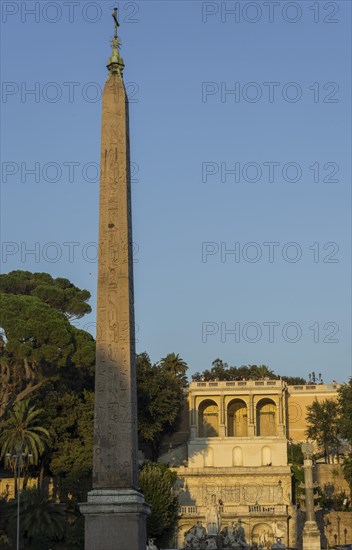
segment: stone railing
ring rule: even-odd
[[[337,390],[340,386],[341,385],[336,383],[330,384],[315,384],[311,383],[311,384],[288,386],[289,393],[295,392],[314,391],[320,392]]]
[[[180,513],[184,515],[195,515],[198,513],[197,508],[197,506],[191,505],[189,506],[181,506],[180,509]]]
[[[286,514],[286,505],[250,505],[252,506],[248,506],[248,513],[251,514],[257,514],[259,515],[266,514],[270,515],[275,514]]]
[[[243,380],[241,381],[211,381],[191,382],[189,386],[191,390],[210,388],[226,389],[227,388],[241,388],[245,387],[252,388],[261,388],[276,387],[280,388],[284,386],[285,382],[281,380]]]
[[[287,505],[247,505],[225,504],[223,508],[223,515],[228,516],[237,516],[260,515],[277,515],[286,514],[287,510]],[[198,507],[194,505],[189,505],[187,506],[180,506],[180,513],[183,515],[202,515],[206,514],[206,507]]]
[[[220,390],[235,388],[261,389],[278,388],[282,388],[287,384],[281,380],[234,380],[232,381],[209,381],[191,382],[189,386],[189,390],[199,390],[204,389],[217,388]],[[289,393],[310,391],[325,392],[336,390],[341,386],[338,384],[311,384],[295,385],[287,386]]]

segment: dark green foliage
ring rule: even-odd
[[[4,550],[6,549],[10,549],[11,545],[9,536],[4,532],[5,531],[0,530],[0,548]]]
[[[332,510],[337,511],[342,511],[346,509],[343,503],[346,498],[345,492],[334,493],[334,490],[330,491],[322,490],[319,486],[318,491],[319,497],[319,505],[323,508]]]
[[[72,326],[67,318],[73,315],[80,316],[91,309],[84,301],[90,297],[88,291],[81,291],[65,279],[53,280],[49,274],[34,274],[19,271],[0,276],[0,328],[3,335],[0,339],[0,418],[2,418],[13,404],[35,394],[51,381],[58,381],[61,386],[65,383],[77,391],[85,385],[92,389],[95,355],[95,342],[91,335]],[[63,292],[68,294],[60,300],[49,299],[43,290],[44,287],[59,294]]]
[[[78,499],[85,494],[92,467],[93,445],[94,392],[85,391],[82,398],[71,391],[59,397],[56,402],[56,415],[51,421],[51,431],[53,435],[53,443],[51,451],[50,469],[55,476],[59,476],[62,480],[60,487],[61,498],[67,499],[67,494],[71,493]]]
[[[153,459],[157,459],[161,442],[164,435],[169,434],[176,430],[179,422],[184,400],[183,376],[176,376],[161,364],[153,365],[150,361],[149,357],[145,352],[137,356],[137,380],[138,402],[138,427],[140,440],[148,446],[151,451]]]
[[[147,528],[148,536],[155,537],[158,546],[167,544],[174,531],[177,522],[178,510],[178,499],[174,487],[177,477],[176,473],[171,471],[165,465],[148,462],[140,471],[140,489],[144,496],[146,502],[152,506],[152,511],[147,520]]]
[[[48,305],[33,297],[2,294],[1,299],[0,324],[7,338],[6,351],[18,359],[37,365],[38,363],[45,364],[48,370],[66,365],[68,357],[74,352],[71,333],[71,325],[65,317]]]
[[[203,373],[197,372],[192,378],[193,380],[198,381],[203,377],[205,381],[218,380],[238,380],[261,379],[265,378],[276,379],[280,378],[271,369],[264,365],[253,365],[237,367],[235,366],[230,366],[222,361],[220,358],[213,361],[211,370],[206,369]]]
[[[3,335],[0,339],[0,416],[6,424],[14,411],[26,407],[28,395],[34,411],[44,411],[36,427],[43,428],[42,435],[50,435],[50,446],[37,448],[36,464],[28,465],[28,474],[38,478],[39,488],[44,487],[43,478],[53,475],[55,496],[65,503],[66,515],[40,491],[24,492],[22,506],[25,547],[47,550],[56,539],[63,539],[63,525],[65,529],[65,543],[70,548],[83,548],[83,519],[76,504],[86,500],[86,495],[91,486],[93,434],[95,341],[91,335],[74,327],[68,319],[83,315],[91,309],[86,303],[90,293],[79,289],[65,279],[54,279],[46,273],[34,274],[19,271],[0,276],[0,325]],[[145,353],[137,358],[138,385],[139,431],[141,441],[148,446],[153,457],[157,457],[162,437],[177,429],[185,395],[187,365],[178,354],[170,353],[153,366]],[[154,514],[150,518],[152,533],[161,541],[167,539],[177,518],[177,499],[173,491],[175,475],[164,467],[155,465],[141,476],[149,488],[149,501],[154,502]],[[160,507],[153,498],[159,499]]]
[[[340,419],[339,424],[340,434],[343,439],[346,439],[352,446],[352,379],[347,384],[343,384],[338,390],[338,403]],[[350,489],[350,498],[352,501],[352,455],[351,452],[349,456],[345,457],[343,465],[343,471],[344,477],[348,484]]]
[[[352,445],[352,378],[347,384],[343,384],[338,390],[338,396],[340,419],[340,433],[342,438],[345,439]]]
[[[12,468],[16,478],[17,472],[17,458],[18,453],[24,453],[25,458],[20,460],[24,470],[30,464],[38,464],[39,458],[43,453],[50,440],[49,432],[41,425],[42,422],[43,410],[36,409],[27,399],[23,401],[15,404],[8,417],[2,426],[0,437],[0,458],[5,460],[5,464]]]
[[[287,383],[287,385],[304,385],[306,384],[306,380],[304,378],[300,377],[285,376],[281,376],[281,379]]]
[[[291,465],[291,469],[293,473],[293,480],[292,480],[294,492],[293,493],[294,502],[299,502],[299,499],[302,494],[304,494],[304,489],[299,485],[304,482],[304,473],[303,466],[296,464]]]
[[[186,373],[188,369],[187,363],[177,354],[171,353],[165,357],[161,359],[158,365],[160,367],[180,381],[183,387],[187,387],[188,383]]]
[[[303,453],[301,448],[301,444],[297,443],[294,443],[290,442],[289,444],[288,442],[287,450],[288,460],[291,464],[296,465],[303,465],[304,458]]]
[[[80,318],[84,315],[91,312],[91,307],[86,303],[90,297],[90,293],[86,290],[81,290],[71,283],[68,279],[60,278],[53,279],[52,276],[46,273],[33,273],[25,271],[13,271],[12,273],[0,275],[0,292],[7,294],[32,296],[36,297],[42,302],[63,313],[70,318]]]
[[[343,465],[343,471],[344,477],[348,484],[350,489],[350,497],[352,501],[352,454],[351,454],[347,457],[345,457]]]
[[[316,399],[311,405],[307,407],[307,436],[315,441],[323,448],[325,460],[330,463],[330,456],[332,451],[338,450],[339,442],[339,413],[337,400],[327,399],[320,402]]]
[[[289,385],[302,385],[306,383],[305,379],[300,377],[282,376],[278,375],[271,369],[265,365],[252,365],[236,367],[237,366],[230,366],[218,358],[213,361],[211,370],[207,369],[201,373],[199,371],[192,376],[192,380],[199,381],[203,379],[207,381],[217,380],[221,381],[232,380],[256,380],[265,378],[276,379],[280,378]]]
[[[68,526],[65,538],[65,542],[67,546],[70,550],[84,550],[84,519],[83,515],[80,515]]]
[[[43,493],[35,488],[31,488],[21,492],[21,505],[20,518],[21,534],[24,539],[36,549],[47,548],[49,543],[63,538],[66,524],[65,519],[65,513],[63,507],[53,502]],[[17,501],[11,501],[8,506],[12,509],[12,514],[10,522],[10,528],[15,526],[17,514]]]

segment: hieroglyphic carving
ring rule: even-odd
[[[104,88],[103,97],[99,234],[98,294],[97,313],[97,342],[94,445],[93,488],[137,488],[137,436],[134,327],[132,252],[128,126],[128,116],[126,98],[122,80],[112,73]]]

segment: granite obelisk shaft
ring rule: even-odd
[[[97,327],[96,390],[95,406],[93,488],[137,488],[137,413],[135,360],[133,287],[132,238],[129,157],[128,106],[123,80],[118,72],[111,71],[103,92],[100,201]]]
[[[138,492],[137,419],[134,325],[133,273],[129,137],[128,102],[123,80],[123,62],[119,52],[119,41],[117,35],[117,18],[115,13],[115,35],[112,54],[108,63],[109,75],[103,91],[102,102],[101,167],[100,195],[97,317],[93,476],[93,489],[88,495],[88,502],[79,506],[85,517],[85,550],[145,550],[146,540],[146,517],[151,508],[145,504],[143,495]]]

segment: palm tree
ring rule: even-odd
[[[163,369],[173,375],[174,377],[182,380],[183,386],[187,386],[187,381],[186,374],[188,367],[187,363],[181,358],[179,354],[171,353],[166,356],[160,360],[159,365]]]
[[[269,368],[265,365],[261,365],[257,366],[252,364],[251,368],[253,371],[251,374],[251,378],[258,379],[263,379],[267,378],[271,379],[276,377],[275,373]]]
[[[21,532],[24,537],[37,548],[36,541],[44,539],[48,541],[58,540],[62,538],[65,532],[66,521],[65,520],[65,513],[61,506],[50,500],[46,494],[36,488],[30,488],[22,492],[22,501],[20,515]],[[14,510],[11,519],[13,523],[18,513]],[[13,500],[12,506],[15,508],[16,504]]]
[[[14,473],[15,481],[15,492],[17,495],[17,460],[21,460],[21,466],[27,469],[30,464],[34,465],[38,464],[39,458],[43,453],[50,438],[48,431],[40,425],[40,416],[43,412],[43,410],[30,405],[29,399],[19,402],[15,404],[7,419],[3,422],[0,438],[0,459],[5,459],[5,466],[11,467]]]

